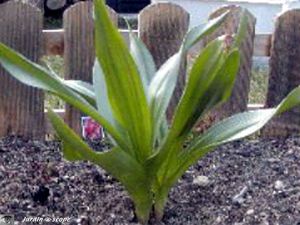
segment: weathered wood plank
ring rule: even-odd
[[[91,82],[92,80],[92,71],[94,63],[95,58],[94,41],[94,33],[93,8],[92,2],[80,2],[69,8],[64,14],[63,21],[64,19],[64,42],[65,78],[75,80],[81,80]],[[81,133],[81,126],[80,119],[82,115],[79,111],[70,106],[67,105],[66,110],[65,120],[78,134]],[[112,19],[116,25],[117,21],[117,14],[112,10],[108,8]]]
[[[92,69],[94,62],[94,25],[92,15],[92,4],[89,2],[83,2],[75,5],[70,8],[65,12],[63,17],[64,29],[64,37],[65,49],[64,53],[65,67],[65,79],[76,80],[91,81],[92,77]],[[68,105],[66,107],[65,119],[69,126],[73,129],[79,134],[81,133],[80,119],[82,115],[79,111]]]
[[[34,88],[24,85],[5,72],[3,68],[0,68],[0,136],[5,136],[11,134],[21,135],[27,137],[35,139],[40,139],[44,138],[44,96],[42,92]],[[21,53],[31,60],[37,63],[41,56],[42,42],[42,31],[43,21],[41,12],[33,6],[19,2],[10,1],[6,3],[0,4],[0,25],[1,29],[0,36],[0,41]]]
[[[27,4],[29,4],[36,7],[40,9],[42,13],[44,10],[44,0],[21,0],[23,1],[19,1]],[[15,1],[13,0],[0,0],[0,4],[3,3],[10,1]]]
[[[300,85],[300,47],[299,43],[300,37],[300,31],[299,27],[300,21],[300,10],[291,10],[286,12],[277,18],[271,53],[270,64],[269,85],[266,103],[266,107],[274,107],[294,88]],[[281,116],[273,120],[262,132],[263,136],[286,136],[294,134],[299,134],[300,130],[300,107],[298,107],[286,113]]]
[[[146,45],[153,56],[156,64],[158,68],[169,58],[177,52],[185,35],[188,30],[189,24],[189,15],[184,9],[177,5],[169,3],[157,3],[145,8],[139,15],[139,24],[138,28],[140,37]],[[167,115],[169,120],[172,118],[173,111],[177,104],[179,100],[184,86],[185,80],[186,66],[186,62],[182,62],[181,71],[178,80],[176,88],[173,95]]]
[[[43,11],[44,13],[44,0],[23,0],[23,2],[31,4],[31,5],[36,7],[40,9],[42,13]]]

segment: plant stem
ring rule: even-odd
[[[164,213],[164,209],[166,204],[168,195],[168,191],[165,191],[164,188],[162,188],[156,193],[155,198],[154,211],[155,217],[157,221],[161,221],[163,217]]]

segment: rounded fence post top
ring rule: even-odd
[[[156,2],[158,3],[153,3],[147,6],[139,13],[139,17],[143,17],[145,13],[146,14],[150,12],[157,11],[159,11],[169,9],[169,10],[172,9],[182,13],[183,14],[187,14],[189,17],[189,14],[184,8],[177,4],[168,2]]]
[[[26,10],[32,13],[40,14],[41,17],[43,17],[43,13],[42,13],[41,9],[34,5],[30,3],[21,1],[8,1],[0,4],[0,10],[3,7],[17,8],[21,8],[22,10]],[[1,15],[0,13],[0,17],[1,19]]]

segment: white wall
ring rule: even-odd
[[[257,19],[256,29],[256,33],[268,33],[273,32],[274,28],[274,22],[277,14],[279,14],[282,10],[282,4],[278,3],[252,3],[240,1],[234,1],[230,2],[206,0],[169,0],[169,2],[172,2],[181,6],[190,13],[190,21],[191,27],[195,26],[207,20],[209,14],[220,7],[226,4],[232,4],[239,5],[248,9]],[[166,0],[152,0],[155,2],[166,2]]]

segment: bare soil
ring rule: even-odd
[[[295,137],[284,140],[248,140],[236,142],[222,146],[209,154],[188,171],[171,192],[169,201],[165,210],[165,215],[161,224],[174,225],[300,225],[300,138]],[[59,142],[37,142],[14,137],[9,137],[0,140],[0,214],[13,214],[17,224],[38,224],[21,222],[25,216],[54,217],[70,217],[69,225],[118,225],[137,224],[133,211],[132,202],[120,184],[101,169],[86,162],[71,163],[64,160],[61,155]],[[94,143],[95,148],[102,149],[106,145]],[[45,224],[62,224],[60,223],[41,223]],[[159,224],[153,220],[151,224]]]

